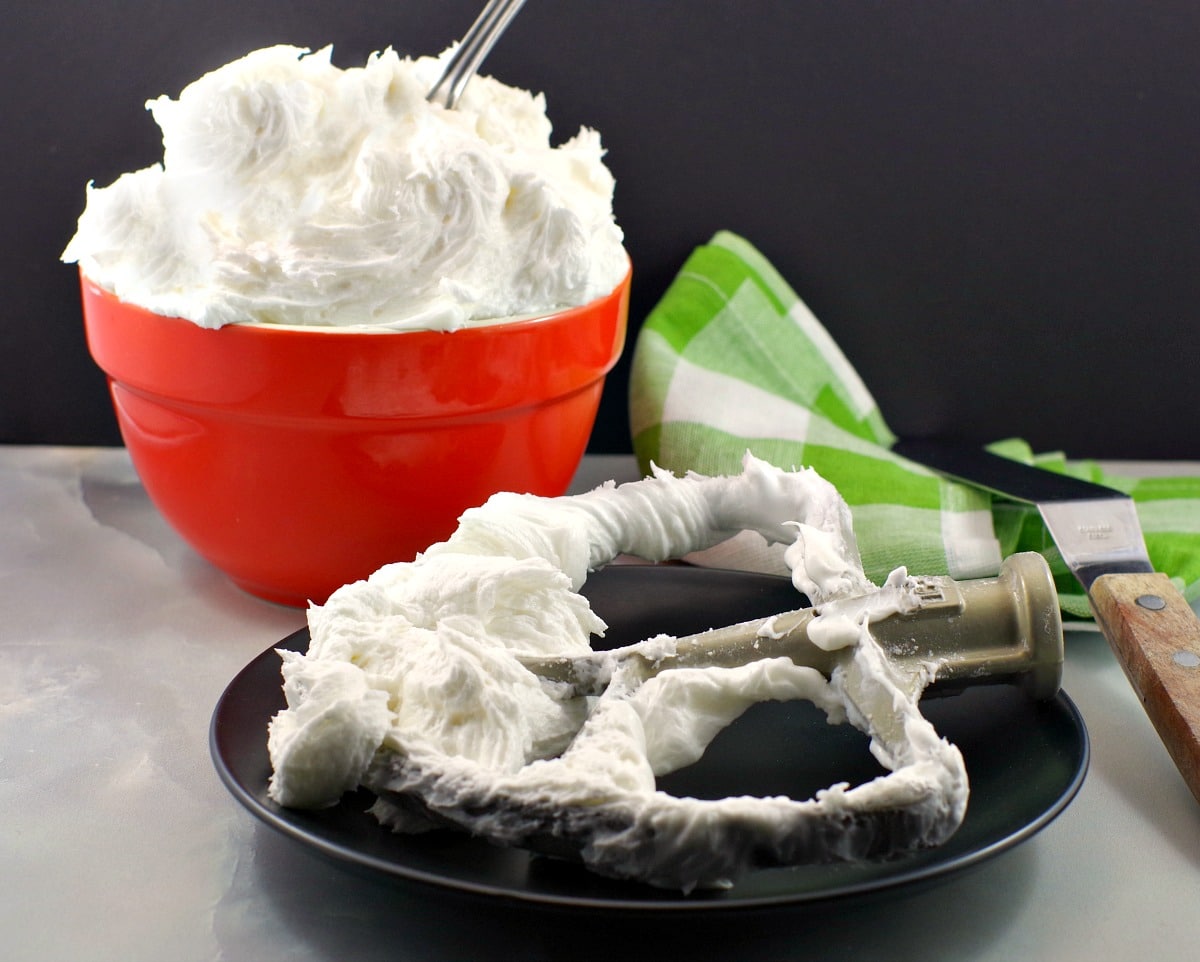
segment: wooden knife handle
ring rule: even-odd
[[[1089,596],[1097,620],[1158,733],[1194,796],[1200,801],[1200,619],[1164,574],[1108,574],[1095,579]]]

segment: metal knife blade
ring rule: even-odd
[[[1083,585],[1098,623],[1192,794],[1200,801],[1200,620],[1166,575],[1153,571],[1133,500],[1119,491],[1003,458],[983,449],[937,441],[897,441],[892,451],[936,472],[1011,500],[1035,505],[1066,564]]]

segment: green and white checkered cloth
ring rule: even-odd
[[[916,573],[971,578],[995,575],[1003,557],[1018,551],[1038,550],[1051,562],[1065,613],[1090,618],[1086,598],[1058,555],[1036,509],[993,499],[985,493],[941,478],[890,451],[894,439],[872,395],[823,326],[767,260],[747,240],[721,231],[706,245],[695,250],[639,332],[633,357],[629,411],[634,447],[644,473],[652,462],[675,473],[736,474],[747,451],[784,469],[809,465],[838,488],[851,508],[866,574],[878,584],[900,564]],[[1104,472],[1095,462],[1068,460],[1061,454],[1035,456],[1024,442],[1009,439],[990,446],[998,453],[1103,483],[1133,495],[1155,568],[1171,576],[1190,602],[1200,597],[1200,477],[1127,478]],[[707,556],[704,563],[772,570],[780,561],[744,544]]]

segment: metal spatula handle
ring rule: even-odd
[[[1089,600],[1099,623],[1163,743],[1195,797],[1200,801],[1200,622],[1190,606],[1163,573],[1102,575],[1093,582]]]
[[[455,106],[465,88],[512,19],[522,7],[526,0],[490,0],[487,4],[453,53],[442,75],[427,95],[429,101],[441,104],[449,110]]]

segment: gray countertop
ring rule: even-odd
[[[225,792],[210,761],[207,739],[211,711],[226,685],[248,661],[305,623],[303,614],[243,594],[181,542],[156,514],[122,449],[0,446],[0,865],[0,931],[8,960],[284,960],[634,958],[855,958],[993,960],[1193,959],[1200,892],[1200,809],[1183,784],[1101,636],[1089,629],[1069,633],[1064,687],[1086,718],[1093,742],[1087,782],[1068,810],[1033,839],[979,866],[931,885],[852,900],[743,914],[619,917],[526,907],[358,876],[319,858],[253,819]],[[575,487],[636,476],[631,457],[589,457]]]

